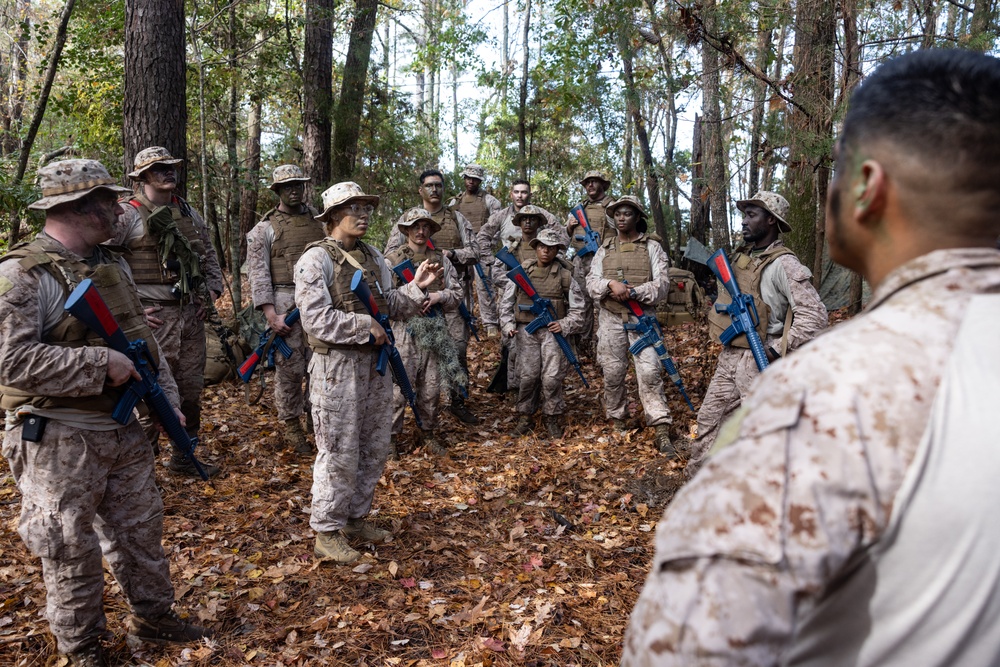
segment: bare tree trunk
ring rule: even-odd
[[[336,110],[333,143],[333,181],[350,180],[355,170],[364,104],[366,84],[376,23],[378,4],[377,0],[356,0],[356,7],[343,74],[340,97]]]
[[[833,0],[801,0],[796,10],[792,81],[796,105],[789,111],[790,139],[786,197],[790,205],[788,221],[792,229],[786,240],[804,264],[814,269],[813,283],[818,287],[822,279],[822,240],[825,234],[820,229],[823,219],[818,192],[824,191],[829,175],[829,140],[832,132],[833,68],[835,29],[835,9]]]
[[[659,189],[659,181],[640,104],[639,96],[635,83],[633,68],[633,49],[627,34],[620,36],[619,48],[622,57],[625,86],[627,112],[631,114],[643,161],[643,165],[649,209],[654,222],[654,227],[661,240],[661,245],[666,253],[670,255],[670,238],[667,232]]]
[[[305,187],[306,200],[313,200],[316,192],[322,192],[331,182],[331,112],[333,107],[332,90],[332,40],[334,0],[307,0],[303,68],[303,109],[304,131],[303,148],[304,152],[303,167],[312,180]]]
[[[459,150],[458,146],[459,122],[458,89],[458,74],[457,64],[452,60],[451,67],[451,73],[452,83],[451,87],[452,99],[452,133],[453,155],[453,164],[457,170],[459,166]]]
[[[15,187],[20,185],[23,181],[32,147],[46,110],[48,100],[61,56],[66,40],[69,21],[75,4],[75,0],[67,0],[60,17],[52,52],[48,59],[48,63],[38,101],[27,134],[21,143],[17,169],[13,182]],[[11,217],[8,248],[13,245],[19,240],[20,226],[20,211],[13,211]]]
[[[241,253],[242,237],[240,233],[240,208],[241,202],[240,165],[238,153],[239,105],[239,68],[236,55],[238,46],[236,3],[230,3],[229,8],[229,64],[230,86],[229,114],[227,132],[227,155],[229,163],[229,182],[228,207],[226,225],[228,240],[228,265],[232,278],[232,288],[234,304],[240,303],[242,298],[242,283],[239,269],[242,262]]]
[[[187,124],[184,4],[182,0],[126,0],[125,23],[123,121],[124,168],[126,172],[132,171],[135,153],[150,146],[164,146],[173,156],[187,160],[186,130]],[[184,196],[186,189],[186,168],[182,162],[178,167],[179,195]]]
[[[925,0],[923,10],[924,8],[923,22],[924,30],[924,34],[921,46],[922,49],[926,49],[933,48],[935,42],[938,13],[938,9],[935,0]]]
[[[625,188],[634,181],[633,160],[634,130],[634,123],[632,115],[626,113],[625,124],[624,149],[622,183],[622,194],[626,193]]]
[[[703,125],[701,117],[696,114],[694,122],[692,150],[692,182],[691,189],[690,236],[707,246],[709,242],[710,213],[704,192],[704,162],[703,139]]]
[[[258,93],[253,99],[248,121],[248,129],[245,153],[246,167],[246,178],[242,188],[241,198],[239,232],[241,264],[246,251],[246,236],[257,223],[256,208],[257,208],[261,161],[261,124],[262,104],[261,97]],[[233,280],[234,286],[237,281],[236,277],[239,272],[240,265],[233,270]],[[237,302],[234,293],[234,307],[237,311],[242,304]]]
[[[720,102],[720,71],[719,53],[704,39],[702,45],[702,74],[703,116],[702,125],[705,169],[705,175],[707,183],[708,203],[711,213],[712,244],[717,248],[730,248],[731,238],[729,227],[725,152],[723,147]],[[715,34],[715,13],[716,9],[715,0],[707,0],[704,5],[703,16],[704,28],[707,33]]]
[[[208,177],[207,140],[205,98],[205,66],[204,59],[198,39],[198,33],[192,25],[190,32],[190,37],[192,49],[198,64],[199,131],[199,160],[202,207],[202,217],[208,225],[210,191]],[[193,4],[192,23],[198,12],[198,4],[196,0]],[[220,245],[217,249],[221,257],[224,246]],[[215,234],[218,236],[218,229]]]
[[[19,139],[25,95],[27,94],[27,82],[28,64],[27,53],[30,41],[31,25],[29,13],[30,5],[30,0],[22,0],[21,18],[22,28],[15,44],[9,69],[12,80],[16,83],[13,87],[13,96],[9,98],[9,109],[5,106],[3,110],[3,135],[0,139],[0,154],[9,155],[18,150],[20,143]]]
[[[748,191],[751,196],[760,189],[759,185],[761,172],[761,141],[765,108],[766,83],[757,78],[753,83],[753,109],[750,134],[751,138],[750,151],[748,165]],[[766,71],[768,58],[770,53],[773,29],[763,26],[765,20],[761,17],[758,35],[756,59],[756,65],[762,71]]]
[[[523,39],[523,56],[522,73],[519,92],[518,121],[518,146],[517,167],[520,178],[527,178],[526,147],[526,109],[528,85],[528,81],[530,46],[529,42],[531,10],[531,0],[525,0]]]
[[[993,25],[995,0],[976,0],[974,5],[969,28],[969,34],[971,38],[968,43],[968,48],[984,52],[992,48],[996,33]]]

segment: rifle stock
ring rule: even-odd
[[[189,435],[181,424],[158,382],[158,373],[146,342],[141,339],[129,341],[91,280],[87,278],[75,288],[65,303],[65,310],[81,321],[106,341],[110,348],[126,355],[132,362],[141,379],[129,381],[122,396],[112,412],[112,419],[121,424],[128,424],[132,417],[133,409],[142,399],[157,417],[173,443],[192,463],[201,478],[206,481],[210,478],[193,454],[199,440]]]

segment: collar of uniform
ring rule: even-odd
[[[992,248],[957,248],[936,250],[916,258],[898,267],[888,274],[881,284],[876,287],[871,300],[865,310],[873,310],[897,292],[925,279],[959,268],[992,267],[1000,268],[1000,251]]]
[[[756,249],[751,246],[745,245],[741,247],[738,251],[753,257],[757,256],[774,248],[780,247],[784,247],[783,239],[778,238],[768,246],[760,249]]]

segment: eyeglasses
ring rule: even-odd
[[[353,215],[358,216],[363,214],[367,215],[371,215],[375,207],[371,204],[364,205],[355,203],[346,208],[346,211]]]

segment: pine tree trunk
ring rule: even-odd
[[[333,181],[351,180],[355,170],[364,104],[367,77],[377,16],[378,0],[356,0],[356,6],[344,68],[340,97],[336,110],[333,140]]]
[[[720,102],[720,67],[718,51],[705,40],[702,41],[702,70],[703,117],[702,122],[705,174],[708,194],[707,202],[711,212],[711,231],[712,243],[715,248],[729,248],[731,243],[727,203],[728,191],[726,176],[725,153],[723,147]],[[704,5],[703,19],[706,32],[715,33],[715,0],[708,0]]]
[[[704,162],[703,139],[703,127],[702,118],[696,114],[694,122],[691,165],[692,163],[692,173],[690,223],[689,235],[707,246],[709,242],[710,213],[704,197]]]
[[[523,55],[522,72],[519,93],[518,120],[518,148],[517,165],[519,177],[523,179],[527,178],[526,112],[530,47],[529,41],[531,12],[531,0],[525,0],[524,24],[522,46],[523,44]]]
[[[124,166],[127,173],[133,169],[135,154],[149,146],[163,146],[176,158],[187,159],[186,131],[187,127],[184,0],[125,0],[125,19],[123,125]],[[185,162],[178,165],[178,193],[183,196],[186,191],[186,173]]]
[[[262,103],[258,94],[253,100],[248,120],[248,129],[245,153],[246,167],[246,176],[241,193],[240,220],[239,226],[240,250],[241,263],[246,253],[246,236],[258,221],[256,213],[261,162],[261,125]],[[240,273],[240,265],[233,273],[233,284],[237,283],[236,275]],[[242,303],[237,303],[234,293],[234,308],[238,311]]]
[[[312,180],[306,184],[305,198],[308,202],[331,184],[331,136],[332,132],[331,113],[333,107],[332,90],[332,37],[334,0],[306,0],[305,42],[303,60],[303,120],[304,124],[303,151],[303,168]]]

